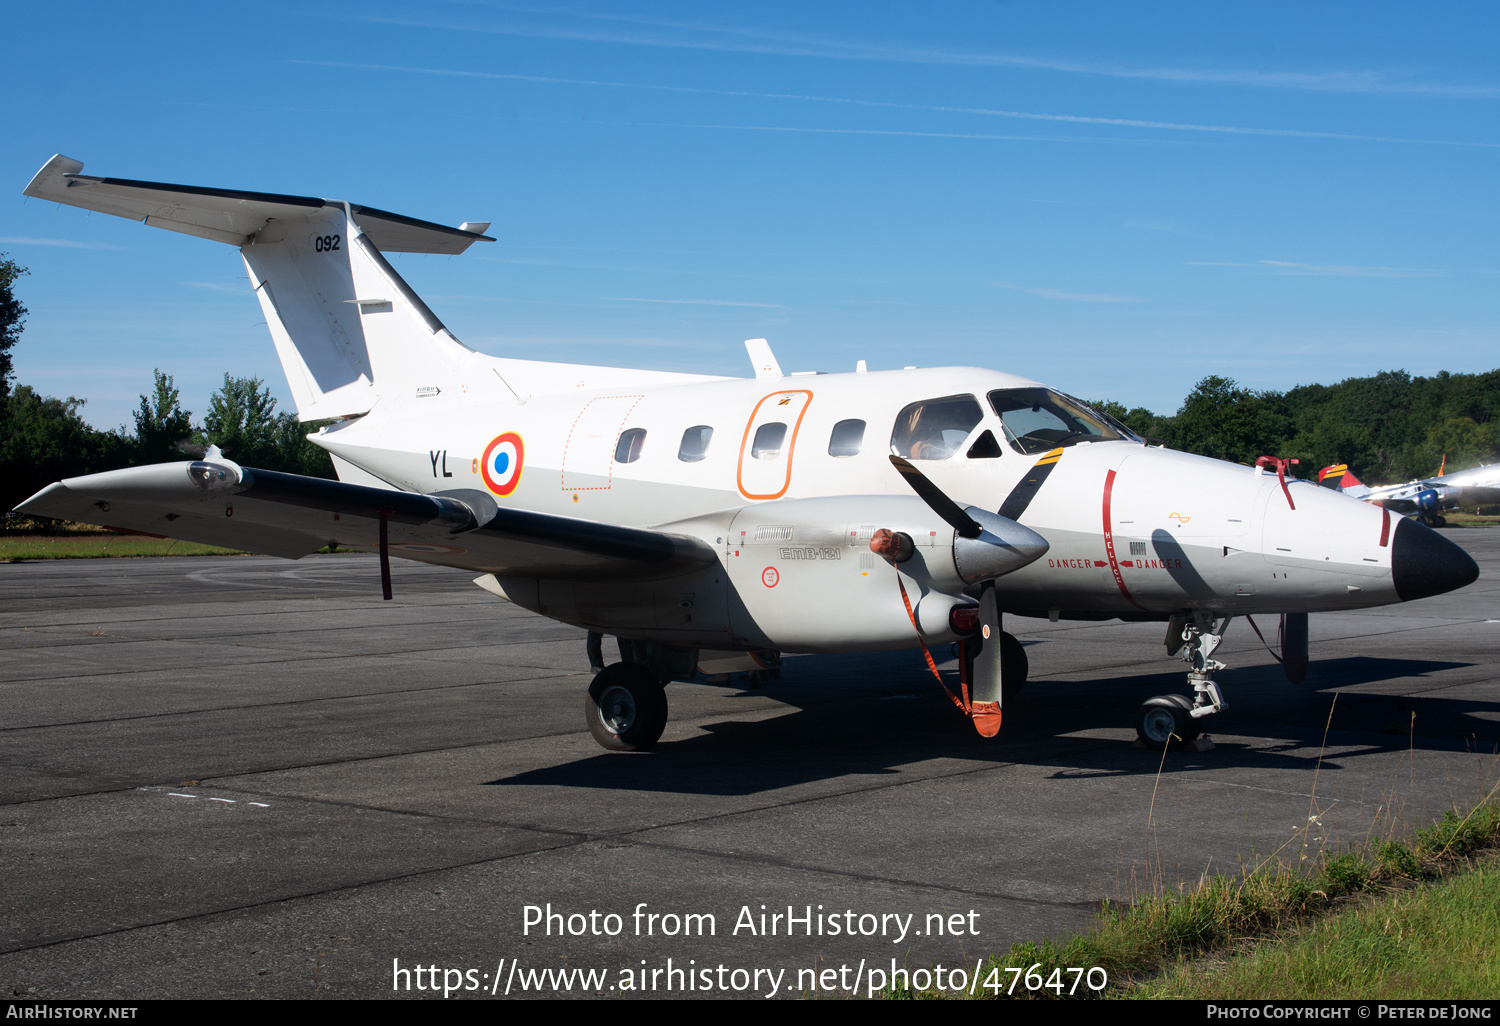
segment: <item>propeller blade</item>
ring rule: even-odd
[[[982,736],[991,737],[998,733],[1001,723],[1001,705],[1003,681],[1002,636],[1002,623],[994,585],[990,583],[982,588],[979,605],[980,627],[978,640],[981,646],[974,659],[972,673],[972,706],[971,717],[976,729]]]
[[[970,516],[910,462],[896,455],[890,455],[889,460],[902,475],[906,482],[926,504],[964,538],[978,538],[983,530],[980,524]]]
[[[1305,680],[1309,664],[1308,633],[1308,614],[1304,612],[1283,614],[1281,632],[1281,645],[1284,671],[1289,683],[1300,684]]]

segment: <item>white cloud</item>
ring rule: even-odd
[[[0,244],[33,245],[94,250],[112,250],[116,251],[125,250],[127,247],[98,242],[85,242],[69,240],[48,238],[20,237],[0,237]]]
[[[1137,298],[1108,293],[1074,293],[1055,289],[1026,287],[1011,283],[1000,282],[995,283],[995,287],[1021,292],[1045,298],[1071,302],[1096,303],[1133,303],[1142,301]]]
[[[1181,132],[1491,148],[1500,148],[1500,143],[1392,137],[1284,128],[1218,125],[1089,115],[1018,111],[1006,109],[906,103],[804,94],[761,92],[567,78],[435,68],[329,61],[287,60],[283,63],[354,69],[484,79],[715,95],[760,99],[783,100],[1060,123]],[[1034,137],[952,133],[821,128],[785,128],[739,125],[686,125],[646,123],[650,127],[724,128],[728,129],[846,134],[899,135],[1025,141],[1037,141],[1042,138],[1065,141],[1068,137]],[[613,124],[632,124],[627,122],[598,122]]]
[[[738,52],[831,59],[899,63],[1019,68],[1114,78],[1329,92],[1439,96],[1459,98],[1500,98],[1500,86],[1415,81],[1378,69],[1296,71],[1166,66],[1136,67],[1002,53],[905,46],[835,37],[779,32],[699,22],[577,11],[563,11],[498,4],[485,4],[504,11],[639,26],[646,31],[574,24],[554,24],[421,20],[367,14],[351,16],[358,20],[403,27],[664,48]]]
[[[744,301],[664,299],[629,297],[617,297],[607,296],[601,298],[605,300],[625,302],[684,305],[724,306],[739,307],[751,307],[777,309],[787,309],[787,307],[778,304]]]
[[[1383,278],[1427,278],[1447,276],[1464,272],[1444,269],[1349,265],[1319,265],[1288,261],[1263,259],[1251,262],[1187,261],[1187,266],[1239,267],[1260,270],[1270,275],[1296,276]]]

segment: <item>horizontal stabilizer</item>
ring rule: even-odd
[[[24,191],[25,195],[141,221],[149,225],[238,246],[249,245],[270,220],[286,221],[308,216],[325,207],[345,208],[341,200],[192,186],[82,175],[83,162],[57,154],[45,164]],[[382,252],[461,254],[475,241],[496,241],[478,232],[445,226],[355,204],[346,205],[354,220]]]

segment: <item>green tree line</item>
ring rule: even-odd
[[[16,385],[3,400],[4,414],[0,421],[0,511],[7,511],[40,489],[59,479],[136,465],[197,458],[208,444],[217,444],[228,457],[244,465],[328,478],[336,476],[328,453],[305,438],[320,425],[299,423],[292,413],[275,411],[276,401],[260,379],[225,376],[223,386],[210,397],[209,409],[202,422],[194,425],[191,413],[182,409],[172,376],[157,370],[152,394],[141,395],[133,432],[123,427],[103,432],[91,426],[80,416],[84,400],[43,396],[27,385]]]
[[[1500,369],[1477,374],[1439,373],[1431,377],[1413,377],[1404,371],[1384,371],[1368,377],[1349,378],[1335,385],[1303,385],[1284,391],[1244,389],[1231,379],[1210,375],[1197,384],[1174,415],[1164,416],[1109,400],[1095,404],[1140,433],[1164,441],[1169,447],[1251,465],[1259,455],[1298,458],[1300,476],[1314,477],[1320,467],[1345,462],[1365,483],[1394,483],[1436,474],[1445,460],[1449,472],[1500,459]]]
[[[1263,455],[1299,458],[1301,476],[1312,477],[1321,466],[1346,462],[1367,484],[1391,483],[1436,473],[1445,456],[1450,471],[1500,459],[1500,370],[1415,378],[1403,371],[1387,371],[1330,385],[1303,385],[1283,392],[1246,389],[1227,377],[1209,376],[1198,383],[1173,415],[1162,415],[1107,399],[1094,403],[1138,432],[1177,449],[1245,464]],[[12,387],[11,350],[20,337],[26,312],[12,286],[26,271],[0,253],[0,514],[60,478],[135,465],[191,458],[207,444],[218,444],[227,456],[247,466],[334,478],[330,456],[305,437],[319,425],[299,423],[291,412],[276,412],[276,403],[261,379],[226,376],[200,424],[182,407],[172,376],[156,371],[153,390],[141,398],[133,429],[97,430],[81,419],[82,399],[44,397],[25,384]]]

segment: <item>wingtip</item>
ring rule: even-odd
[[[77,174],[83,170],[84,163],[59,153],[49,158],[33,177],[23,191],[23,195],[38,198],[46,197],[48,184],[64,176]]]

